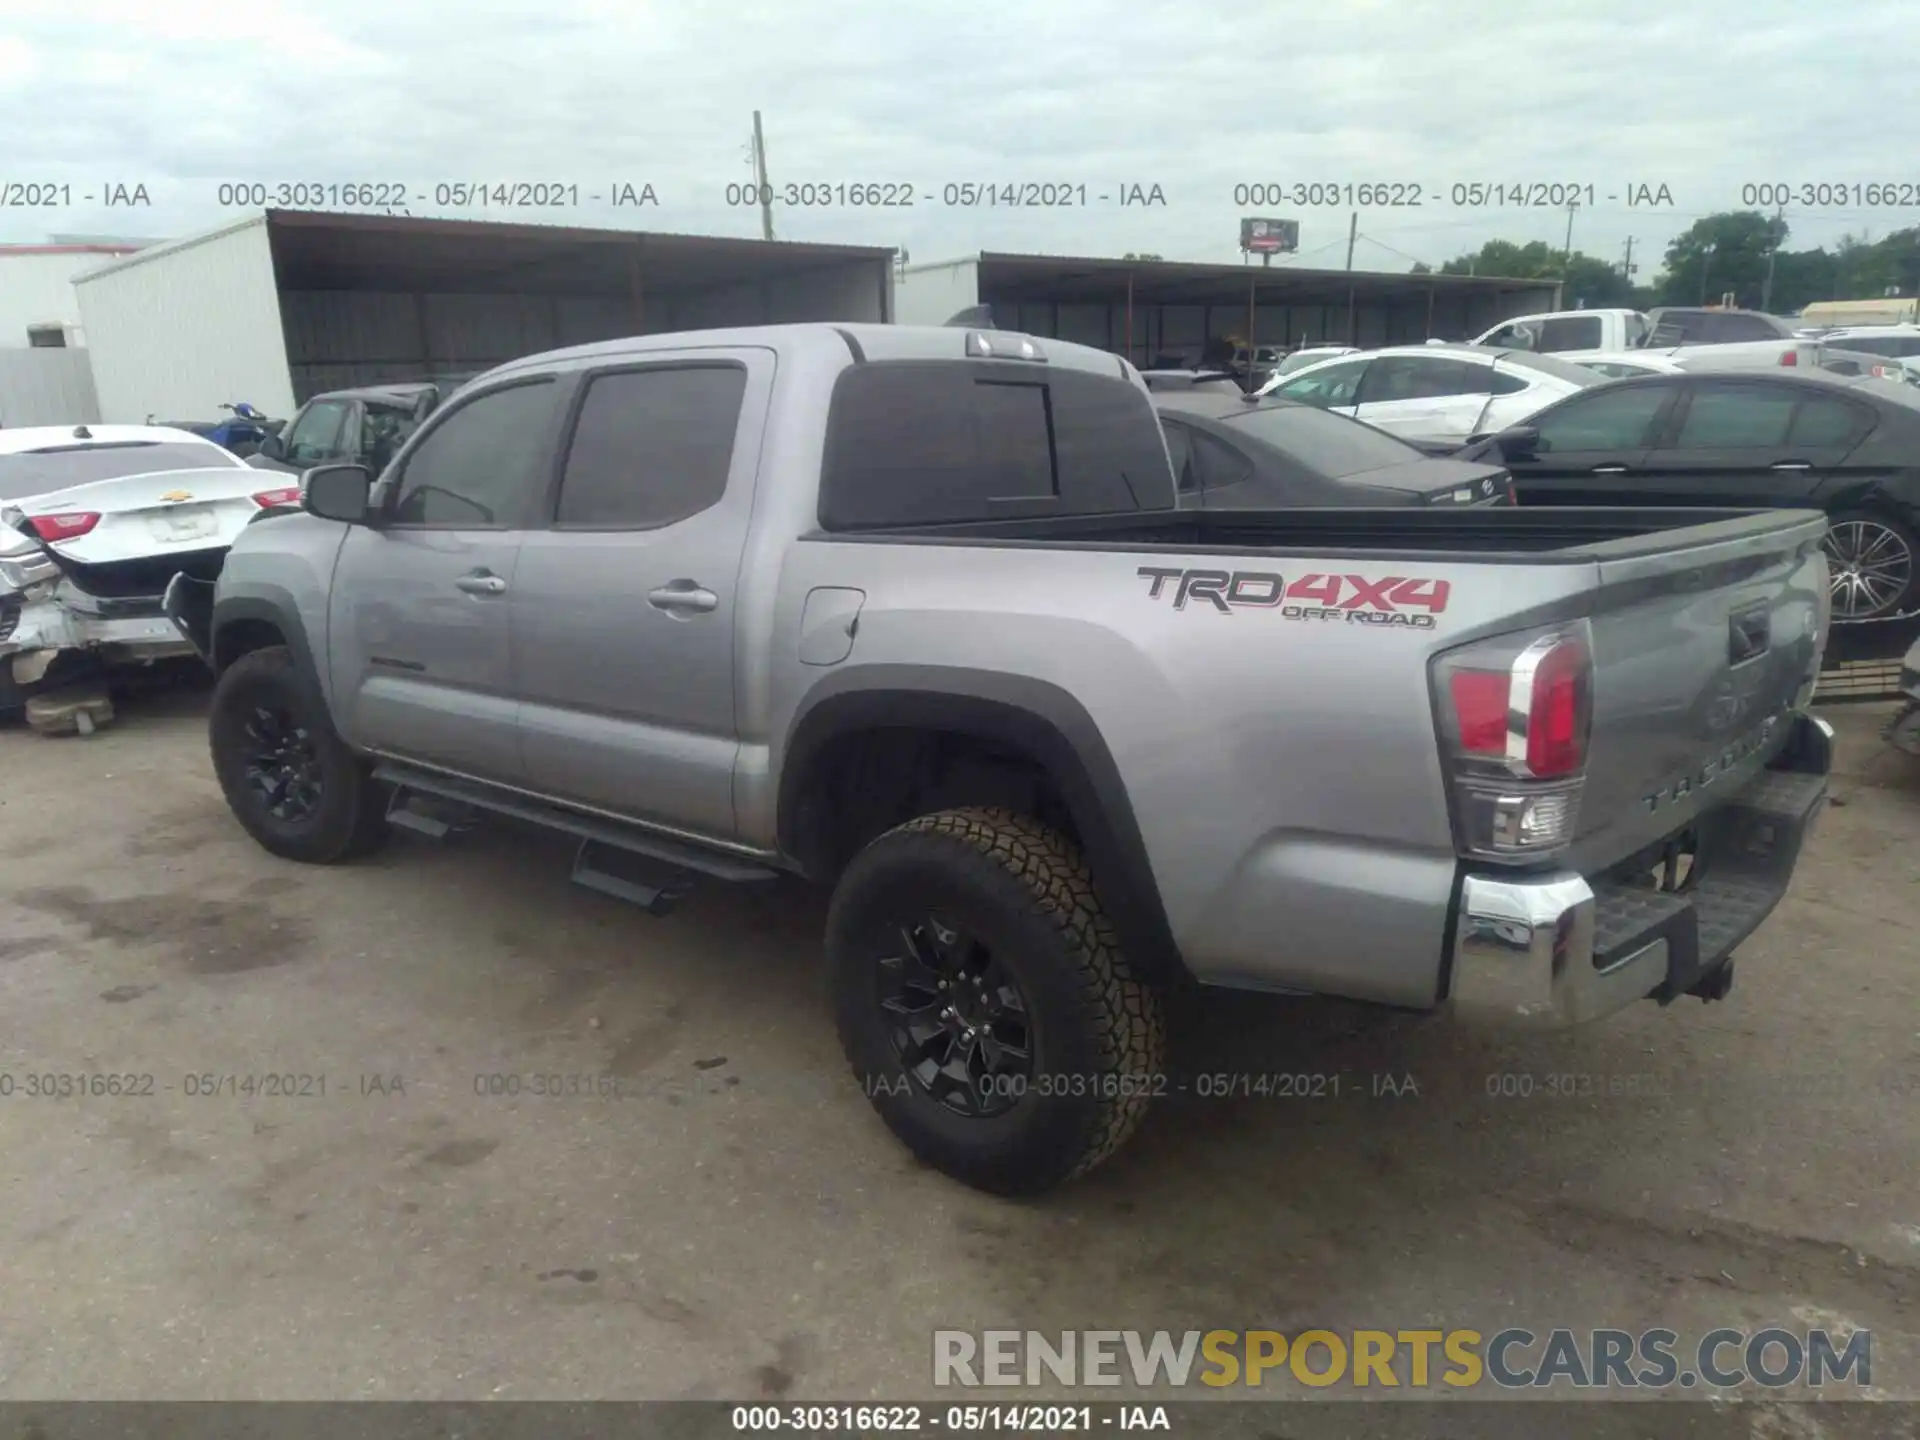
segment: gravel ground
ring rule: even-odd
[[[1340,1075],[1340,1098],[1174,1099],[1119,1158],[1082,1184],[1029,1204],[969,1192],[918,1166],[886,1134],[844,1074],[818,978],[822,899],[794,886],[701,891],[664,921],[569,885],[566,848],[543,836],[489,829],[440,846],[404,836],[370,862],[331,870],[300,868],[262,853],[233,823],[209,774],[199,693],[138,699],[94,738],[57,740],[0,729],[0,1069],[17,1087],[0,1105],[0,1398],[891,1398],[931,1394],[932,1329],[1499,1328],[1857,1326],[1872,1330],[1875,1391],[1920,1398],[1920,877],[1920,767],[1877,743],[1884,707],[1838,709],[1844,775],[1787,900],[1745,950],[1729,1000],[1638,1009],[1563,1037],[1495,1039],[1343,1005],[1222,995],[1184,1006],[1173,1031],[1182,1070]],[[1656,1434],[1722,1411],[1701,1404],[1595,1409],[1576,1434]],[[1842,1434],[1832,1405],[1740,1407],[1739,1435]],[[26,1075],[153,1076],[148,1095],[25,1098]],[[486,1093],[535,1074],[619,1084],[621,1098]],[[283,1095],[243,1094],[247,1076],[294,1076]],[[1375,1405],[1363,1433],[1412,1434]]]

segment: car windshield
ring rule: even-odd
[[[220,467],[227,454],[216,446],[173,442],[131,441],[62,447],[0,455],[0,500],[18,500],[94,481],[123,476]]]
[[[1266,405],[1229,417],[1224,423],[1287,454],[1318,474],[1337,479],[1423,459],[1422,453],[1399,440],[1360,421],[1306,406]]]

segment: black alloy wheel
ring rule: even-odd
[[[317,812],[322,798],[322,773],[312,736],[285,707],[257,704],[244,724],[245,745],[243,756],[245,781],[267,813],[286,823],[304,822]]]
[[[925,1093],[956,1114],[985,1119],[1006,1113],[1020,1101],[1031,1078],[1033,1049],[1027,1003],[1011,973],[980,940],[930,914],[914,923],[901,925],[877,962],[880,974],[876,997],[891,1045],[906,1074]]]
[[[302,862],[328,864],[370,852],[386,838],[386,788],[373,780],[371,762],[353,753],[333,728],[323,695],[286,646],[270,646],[245,653],[222,670],[209,709],[209,747],[215,773],[233,814],[253,838],[271,853]]]

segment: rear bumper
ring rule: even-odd
[[[86,651],[109,663],[135,663],[192,653],[173,624],[161,611],[157,596],[142,600],[130,597],[109,602],[104,613],[92,613],[64,602],[59,591],[49,598],[22,602],[7,609],[10,622],[0,643],[0,662],[7,665],[16,683],[33,684],[47,671],[56,656],[67,651]]]
[[[1452,942],[1448,1008],[1459,1018],[1535,1028],[1560,1028],[1582,1023],[1648,997],[1662,1001],[1724,984],[1732,951],[1760,925],[1783,896],[1802,845],[1826,800],[1834,733],[1824,721],[1802,715],[1788,744],[1775,762],[1714,811],[1703,833],[1698,883],[1682,894],[1665,893],[1571,873],[1522,877],[1475,871],[1463,878]]]

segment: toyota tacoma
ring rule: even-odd
[[[213,765],[239,823],[277,856],[330,864],[369,850],[395,825],[435,833],[476,814],[532,820],[577,838],[576,879],[663,912],[694,882],[798,875],[833,888],[825,945],[840,1039],[862,1088],[897,1137],[935,1167],[985,1190],[1029,1194],[1083,1173],[1123,1144],[1165,1080],[1163,1005],[1184,984],[1330,995],[1486,1021],[1565,1027],[1641,1001],[1724,994],[1735,949],[1775,907],[1826,791],[1832,732],[1808,712],[1828,624],[1823,516],[1795,511],[1480,508],[1181,510],[1155,407],[1138,372],[1112,353],[997,330],[814,324],[637,337],[518,359],[475,381],[426,421],[379,476],[347,464],[307,471],[301,509],[262,515],[234,544],[216,584],[181,577],[167,610],[219,673],[209,719]]]

